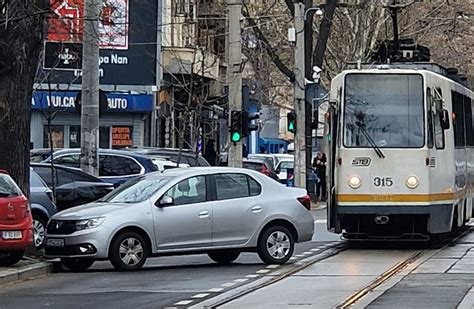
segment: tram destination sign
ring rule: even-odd
[[[100,84],[105,85],[127,85],[152,86],[156,84],[157,28],[157,9],[158,2],[153,0],[103,0],[101,15],[98,32],[100,52],[99,62],[100,66],[99,70]],[[43,63],[43,70],[36,80],[47,80],[53,84],[82,84],[82,37],[84,13],[84,0],[50,0],[52,11],[48,20],[48,30]]]

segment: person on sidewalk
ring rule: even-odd
[[[215,146],[215,141],[212,139],[210,139],[207,144],[206,147],[204,155],[204,158],[208,161],[211,166],[216,166],[217,162],[217,153],[214,146]]]
[[[318,152],[316,157],[314,158],[313,163],[312,165],[315,170],[317,178],[319,178],[319,180],[316,185],[316,198],[320,201],[326,201],[326,171],[327,159],[325,154],[321,152]]]

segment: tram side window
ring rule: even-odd
[[[473,121],[472,106],[472,102],[470,97],[464,96],[465,115],[465,119],[466,133],[467,146],[474,146]]]
[[[452,91],[452,99],[454,118],[454,131],[455,147],[464,147],[466,144],[465,134],[464,115],[464,108],[463,95],[457,92]]]
[[[436,88],[436,91],[433,91],[433,103],[434,103],[432,108],[434,108],[433,114],[434,120],[434,126],[435,144],[437,149],[444,149],[445,145],[445,137],[444,130],[442,126],[441,121],[443,110],[443,105],[442,92],[440,88]]]

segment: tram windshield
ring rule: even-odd
[[[344,130],[344,147],[371,148],[375,146],[382,148],[419,148],[424,146],[423,87],[422,75],[394,74],[347,74],[345,81]]]

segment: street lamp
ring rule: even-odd
[[[305,11],[304,17],[304,21],[307,21],[307,17],[309,12],[314,11],[315,11],[315,15],[320,16],[322,16],[324,14],[322,9],[320,8],[322,7],[313,7],[315,8],[310,8]]]

